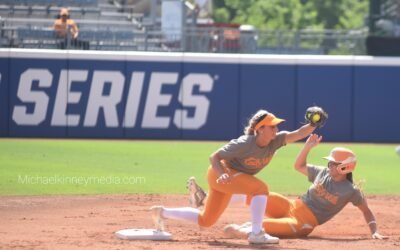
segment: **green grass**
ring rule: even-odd
[[[208,156],[226,142],[152,141],[70,140],[1,139],[0,144],[0,195],[35,195],[58,194],[98,194],[121,193],[186,193],[185,182],[189,176],[196,176],[201,185],[206,186],[206,172],[208,165]],[[400,158],[394,151],[394,145],[372,144],[339,144],[348,147],[355,151],[359,159],[355,174],[355,180],[365,180],[363,188],[367,194],[400,194],[400,188],[398,178],[400,171]],[[272,161],[258,176],[267,182],[271,190],[285,194],[303,194],[309,185],[305,176],[298,173],[293,169],[294,160],[303,143],[299,143],[289,145],[279,150]],[[321,157],[329,154],[330,149],[338,144],[323,143],[312,151],[309,157],[309,162],[322,165],[326,163]]]

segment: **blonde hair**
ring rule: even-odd
[[[361,191],[363,191],[365,183],[366,183],[366,180],[364,179],[359,179],[361,180],[356,180],[354,184],[353,182],[353,186],[357,188]]]
[[[358,189],[362,192],[363,192],[363,188],[365,183],[366,183],[366,180],[364,179],[354,180],[353,177],[353,173],[351,172],[346,174],[346,179],[351,182],[354,187]]]
[[[255,133],[255,127],[259,121],[260,122],[267,114],[268,116],[268,111],[264,110],[258,110],[255,114],[254,113],[250,119],[249,118],[248,124],[244,129],[244,134],[247,135],[254,135]]]

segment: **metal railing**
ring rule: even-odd
[[[317,31],[305,30],[292,31],[288,30],[242,30],[229,28],[205,27],[188,28],[183,30],[173,30],[149,29],[137,30],[134,25],[124,22],[93,22],[85,20],[76,20],[80,28],[80,37],[90,43],[90,49],[97,50],[127,50],[150,51],[168,51],[214,53],[286,54],[321,54],[362,55],[366,54],[365,40],[368,34],[367,30],[348,30],[344,31],[330,30]],[[10,20],[4,19],[0,21],[0,36],[2,40],[1,47],[9,47],[54,48],[53,35],[50,29],[52,21],[46,20],[25,22],[21,19]],[[4,42],[7,38],[9,42]]]
[[[201,52],[226,53],[240,53],[263,54],[267,53],[280,54],[331,54],[354,55],[361,55],[366,54],[365,40],[368,34],[367,30],[348,30],[344,31],[330,30],[317,31],[303,30],[294,31],[286,30],[264,30],[242,31],[237,29],[217,28],[197,28],[195,29],[187,29],[179,34],[178,38],[174,40],[172,35],[169,35],[169,42],[163,44],[172,49],[176,49],[178,44],[180,51]],[[165,40],[164,32],[159,31],[157,36]],[[182,40],[186,41],[183,44]],[[174,46],[167,46],[170,44]]]

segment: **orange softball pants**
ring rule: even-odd
[[[230,201],[232,194],[245,194],[249,197],[257,195],[268,195],[269,193],[268,186],[262,181],[254,176],[237,171],[226,166],[226,163],[223,167],[225,172],[232,177],[231,182],[226,184],[218,183],[216,181],[219,177],[216,171],[210,166],[207,173],[209,189],[204,209],[199,215],[198,224],[203,227],[209,227],[213,225],[223,213]]]
[[[263,221],[264,230],[269,234],[280,237],[304,237],[311,233],[318,224],[318,221],[312,212],[304,203],[301,199],[289,199],[277,193],[271,192],[268,197],[267,207],[265,215],[266,217]]]

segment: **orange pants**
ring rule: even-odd
[[[228,167],[224,167],[225,172],[232,177],[231,182],[226,184],[218,183],[216,181],[219,177],[216,171],[210,166],[208,170],[208,181],[209,189],[204,209],[199,215],[198,224],[203,227],[213,226],[229,204],[232,194],[245,194],[249,197],[257,195],[268,195],[269,193],[268,186],[262,181],[254,176],[237,171]]]
[[[286,237],[304,237],[311,233],[318,224],[317,219],[308,207],[304,203],[301,199],[297,199],[291,200],[279,194],[271,192],[268,197],[266,212],[266,217],[263,221],[263,226],[265,231],[273,236]]]

